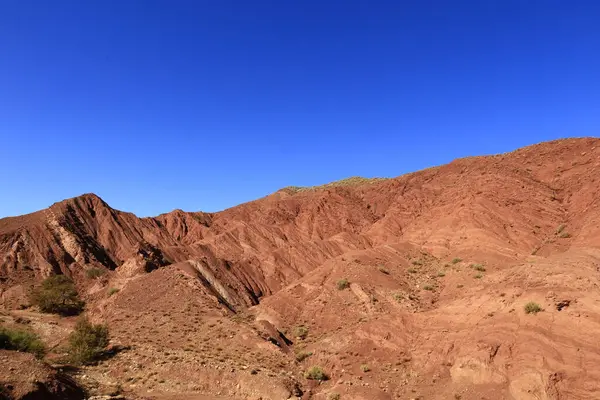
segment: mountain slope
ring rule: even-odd
[[[503,155],[462,159],[447,165],[391,179],[370,181],[365,180],[302,190],[286,189],[264,198],[216,214],[186,213],[179,210],[153,218],[137,218],[133,214],[116,211],[95,195],[85,195],[55,204],[48,209],[21,217],[0,220],[0,272],[4,281],[25,269],[28,279],[58,272],[68,273],[84,265],[98,265],[114,269],[141,253],[155,253],[167,263],[204,258],[218,275],[221,262],[231,267],[238,278],[246,277],[252,282],[246,285],[255,297],[273,293],[329,259],[352,249],[365,249],[377,245],[403,240],[422,245],[438,255],[453,253],[475,254],[483,251],[495,257],[512,259],[535,251],[550,254],[572,245],[596,245],[600,236],[597,220],[598,189],[595,180],[600,170],[597,139],[570,139],[541,144]],[[552,241],[554,231],[562,224],[569,224],[569,229],[582,230],[570,240]]]
[[[422,396],[426,398],[547,398],[594,398],[600,391],[595,385],[600,348],[583,333],[600,331],[597,288],[600,247],[600,138],[555,140],[497,156],[463,158],[449,164],[390,179],[351,179],[313,188],[286,188],[265,197],[218,213],[189,213],[178,210],[150,219],[112,209],[97,196],[89,194],[61,202],[33,214],[0,220],[0,288],[6,309],[22,303],[26,288],[53,272],[72,275],[88,301],[90,313],[109,322],[119,342],[126,344],[139,337],[144,345],[111,364],[117,380],[133,378],[132,365],[147,363],[147,354],[159,354],[164,344],[154,338],[166,340],[185,366],[203,361],[214,368],[237,371],[228,377],[214,371],[199,374],[212,382],[199,392],[242,398],[253,395],[279,399],[298,385],[319,398],[329,392],[343,393],[343,398],[389,399]],[[302,378],[302,371],[312,365],[321,365],[332,375],[331,383],[317,387]],[[184,341],[214,341],[221,350],[211,356],[213,347],[186,354],[180,351]],[[152,383],[159,391],[186,384],[188,376],[178,375],[165,384]],[[524,315],[523,305],[534,300],[546,309],[538,316]],[[249,375],[238,371],[253,365],[270,371],[264,376]],[[84,271],[99,267],[107,272],[102,279],[89,279]],[[309,360],[295,361],[293,352],[313,352]],[[294,337],[300,325],[309,330],[305,339]],[[265,355],[264,359],[239,356],[246,351]],[[165,364],[151,364],[157,373],[168,373]],[[276,377],[279,368],[289,372],[285,382]],[[122,290],[112,298],[105,293],[110,286]],[[339,291],[336,284],[346,278],[349,288]],[[177,325],[188,333],[174,334]],[[361,363],[374,372],[362,372]],[[569,304],[559,311],[557,303]],[[178,302],[186,306],[182,314]]]

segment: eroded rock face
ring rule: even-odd
[[[81,400],[85,398],[85,392],[76,382],[65,374],[58,372],[37,360],[31,354],[0,350],[0,385],[0,398],[15,400]]]

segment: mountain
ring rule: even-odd
[[[150,388],[158,396],[203,394],[228,398],[286,398],[303,392],[305,399],[339,393],[342,398],[388,399],[403,398],[585,399],[599,397],[600,349],[592,338],[600,328],[598,281],[600,255],[600,138],[581,138],[543,143],[500,155],[459,159],[449,164],[390,179],[353,178],[317,187],[288,187],[263,198],[217,213],[185,212],[178,210],[149,219],[113,209],[93,193],[63,201],[33,214],[0,220],[0,305],[9,310],[27,306],[27,289],[50,274],[67,274],[75,280],[93,317],[109,322],[117,342],[137,348],[107,361],[111,379],[138,394]],[[315,385],[301,374],[312,364],[324,367],[332,377],[327,384]],[[525,314],[523,307],[529,300],[542,304],[544,311],[536,315]],[[162,383],[131,369],[134,364],[165,378]],[[170,367],[203,365],[188,374],[168,372]],[[176,360],[160,354],[166,343]],[[98,269],[104,274],[93,280],[88,271]],[[300,362],[294,357],[301,352],[313,354]],[[115,296],[106,295],[109,288],[121,289]],[[188,342],[195,350],[183,351]]]

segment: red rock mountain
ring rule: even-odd
[[[302,345],[314,353],[311,363],[324,366],[333,376],[330,385],[308,389],[317,396],[338,393],[344,398],[405,398],[417,392],[425,398],[568,399],[599,398],[600,348],[584,331],[600,332],[600,296],[596,295],[600,260],[600,138],[556,140],[496,156],[464,158],[442,166],[390,179],[350,179],[314,188],[288,187],[264,198],[217,213],[175,211],[152,218],[139,218],[132,214],[115,210],[92,193],[54,204],[48,209],[24,216],[0,219],[0,287],[5,308],[13,308],[21,302],[27,287],[53,273],[72,275],[101,316],[119,329],[121,315],[143,312],[134,304],[155,304],[156,312],[178,302],[184,292],[187,306],[205,310],[202,318],[221,318],[220,309],[239,316],[251,313],[262,335],[274,337],[304,325],[312,337]],[[285,398],[268,384],[263,391],[256,375],[230,377],[242,389],[216,384],[194,392],[229,393],[230,398],[243,398],[250,393],[259,393],[266,398]],[[93,268],[106,269],[108,282],[121,288],[119,295],[105,300],[101,283],[89,281],[84,272]],[[520,304],[527,299],[544,303],[548,311],[527,319]],[[281,339],[265,365],[281,363],[290,344]],[[362,362],[378,372],[360,378]],[[336,290],[336,281],[347,279],[350,290]],[[553,303],[569,302],[568,313],[556,310]],[[293,360],[289,371],[307,367]],[[307,389],[300,372],[295,382]],[[180,281],[176,271],[184,272],[186,285]],[[244,329],[229,321],[232,330]],[[123,339],[132,333],[123,329]]]

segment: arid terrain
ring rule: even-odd
[[[318,187],[288,187],[260,199],[217,213],[173,211],[150,219],[113,209],[96,195],[89,194],[59,202],[40,212],[0,220],[0,322],[6,326],[21,326],[38,334],[49,350],[42,361],[27,353],[0,349],[0,398],[15,399],[273,399],[360,400],[423,399],[553,400],[600,399],[600,154],[600,139],[586,138],[547,142],[500,155],[459,159],[449,164],[389,179],[352,178]],[[85,313],[93,322],[106,323],[110,331],[110,353],[92,366],[74,367],[60,363],[61,350],[78,317],[41,313],[29,300],[29,291],[47,277],[59,273],[72,278],[85,304]],[[308,379],[307,371],[316,366],[323,369],[327,380]],[[527,314],[525,304],[535,301],[543,310]]]

